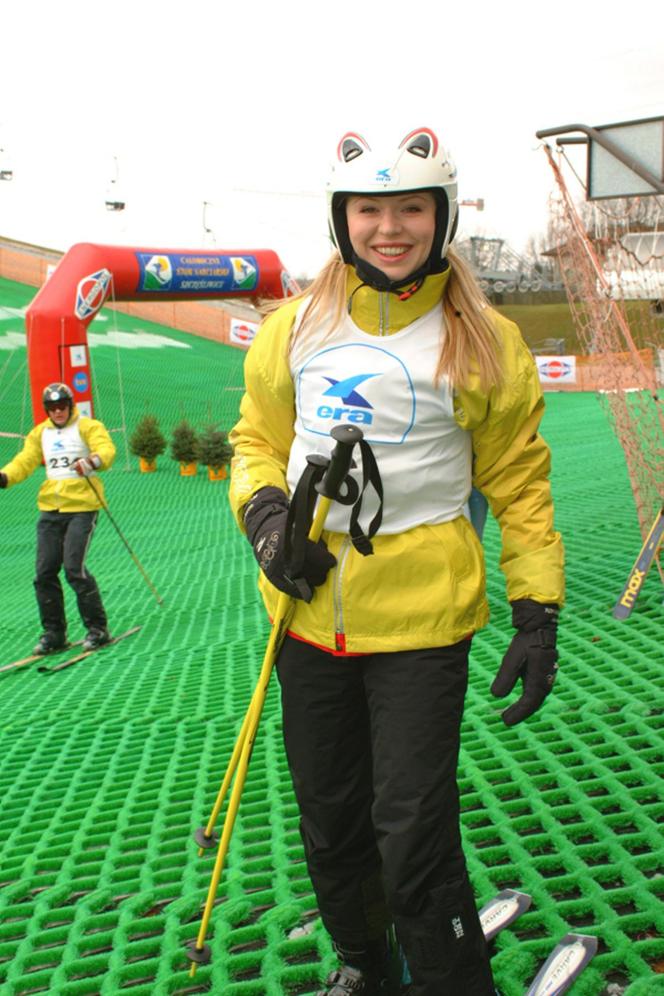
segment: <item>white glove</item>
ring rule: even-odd
[[[74,464],[74,469],[79,476],[88,477],[97,469],[101,466],[101,458],[96,454],[92,454],[87,457],[78,459]]]

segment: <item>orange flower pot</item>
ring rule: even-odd
[[[208,468],[208,478],[212,481],[216,481],[226,479],[227,475],[227,470],[225,466],[218,468],[214,468],[210,466]]]
[[[150,461],[140,456],[139,460],[139,464],[141,472],[146,473],[151,473],[156,471],[157,467],[156,460]]]
[[[188,463],[180,462],[180,476],[195,476],[197,473],[197,463],[195,462]]]

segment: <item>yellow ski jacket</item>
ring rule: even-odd
[[[40,511],[80,512],[98,510],[101,506],[101,502],[88,482],[82,477],[71,479],[50,479],[46,477],[38,492],[37,504]],[[31,430],[26,439],[22,450],[1,471],[7,475],[8,487],[20,483],[32,474],[43,461],[42,434],[47,427],[53,428],[51,420],[47,418]],[[100,470],[108,469],[114,461],[116,450],[108,432],[102,422],[80,415],[75,406],[66,425],[71,426],[78,418],[78,427],[81,439],[88,453],[82,452],[81,456],[97,453],[102,461]],[[101,480],[95,476],[94,487],[103,499],[104,489]]]
[[[399,534],[374,536],[373,555],[362,557],[351,544],[348,536],[327,531],[322,536],[338,562],[309,604],[298,600],[290,626],[292,635],[336,653],[347,654],[397,651],[453,644],[480,629],[488,620],[483,549],[472,526],[464,515],[441,524],[416,526]],[[492,311],[502,348],[504,384],[486,394],[475,377],[454,395],[455,421],[472,436],[473,483],[486,497],[502,533],[501,567],[505,575],[508,600],[529,598],[542,603],[564,601],[563,544],[554,528],[549,480],[550,451],[538,431],[544,406],[536,365],[516,325]],[[277,486],[287,493],[286,472],[295,423],[295,392],[287,348],[300,301],[286,303],[264,321],[245,359],[245,389],[240,418],[229,436],[235,450],[231,468],[230,504],[239,525],[243,529],[243,509],[250,497],[263,486]],[[420,290],[405,302],[362,285],[350,266],[347,281],[354,322],[364,331],[379,335],[395,333],[431,310],[443,295],[449,273],[428,277]],[[278,592],[261,573],[258,583],[269,615],[274,616]]]

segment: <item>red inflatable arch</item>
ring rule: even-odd
[[[84,415],[93,415],[87,327],[106,300],[123,301],[201,299],[229,297],[283,297],[298,291],[297,285],[288,274],[276,253],[270,250],[181,250],[122,247],[81,243],[70,249],[35,297],[26,313],[27,351],[34,422],[43,420],[42,391],[49,382],[64,381],[72,386],[78,407]]]

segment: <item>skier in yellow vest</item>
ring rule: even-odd
[[[115,448],[108,432],[100,421],[79,415],[71,389],[65,383],[53,383],[44,388],[42,400],[47,417],[30,432],[20,453],[0,470],[0,488],[7,488],[26,480],[43,462],[47,476],[39,490],[37,502],[40,513],[37,525],[37,548],[35,589],[43,632],[34,650],[35,654],[48,654],[67,646],[67,627],[63,591],[59,576],[61,567],[76,596],[78,609],[87,632],[83,644],[85,650],[95,649],[109,641],[107,618],[97,583],[86,567],[86,559],[104,493],[102,482],[96,479],[96,472],[110,468],[115,456]],[[92,487],[86,479],[95,476],[95,483]]]

